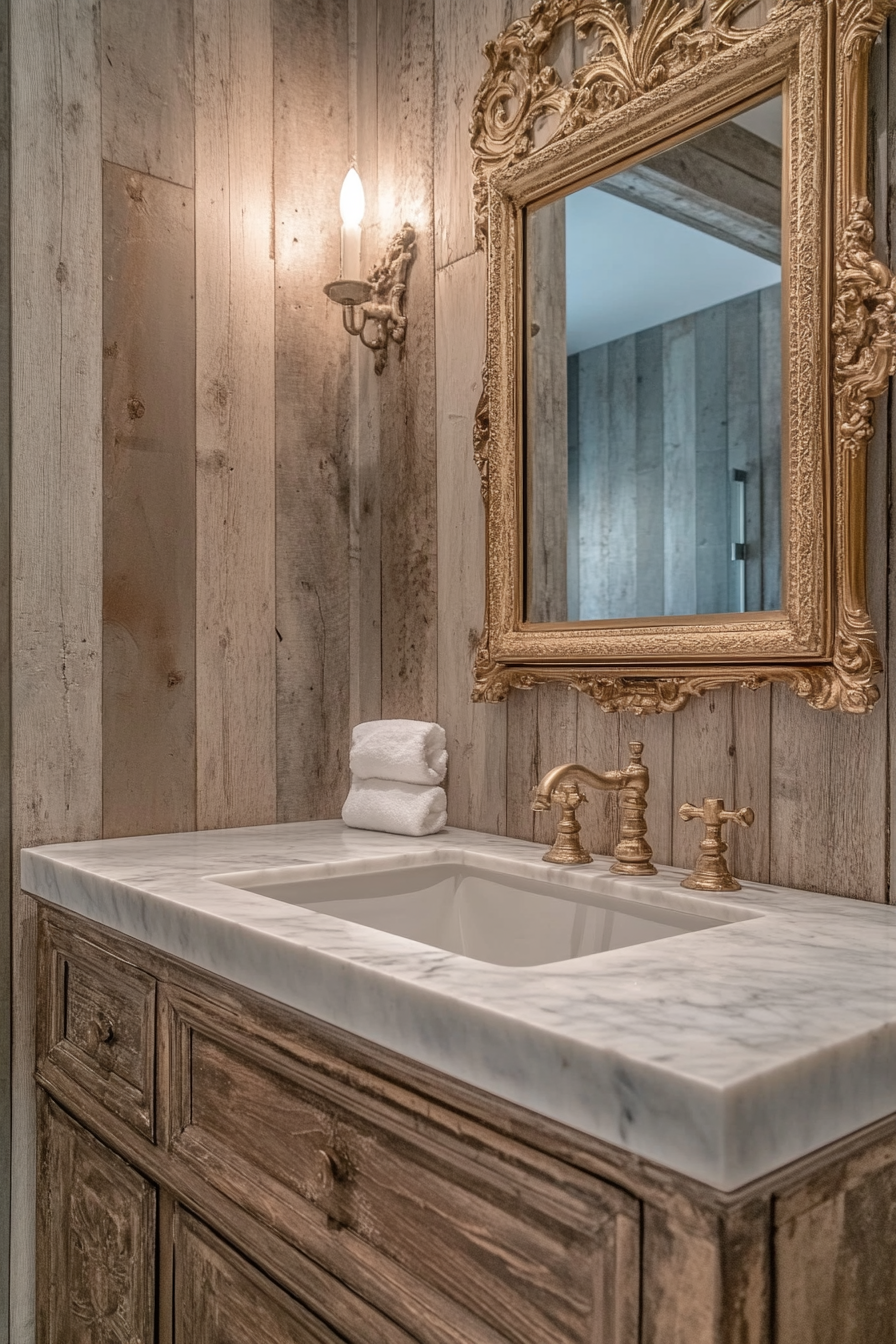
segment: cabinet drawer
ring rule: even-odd
[[[42,917],[39,955],[40,1009],[39,1013],[37,1076],[51,1091],[61,1078],[72,1080],[107,1109],[147,1137],[154,1138],[154,1091],[156,983],[153,977],[81,937],[57,926],[45,912]]]
[[[248,1037],[248,1025],[182,990],[171,990],[166,1012],[171,1068],[170,1147],[215,1186],[322,1264],[423,1341],[532,1344],[631,1344],[637,1337],[640,1207],[629,1195],[578,1170],[469,1122],[461,1135],[443,1123],[351,1085],[293,1053]]]

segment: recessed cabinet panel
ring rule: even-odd
[[[174,1344],[281,1344],[347,1344],[343,1335],[338,1335],[223,1242],[201,1223],[179,1208],[176,1215],[175,1236]]]
[[[38,1077],[49,1084],[58,1069],[111,1111],[150,1139],[154,1132],[155,980],[151,976],[88,941],[42,921],[39,973],[42,988],[38,1028]]]
[[[454,1318],[459,1337],[472,1341],[512,1340],[515,1344],[632,1344],[636,1336],[639,1219],[637,1201],[603,1182],[544,1156],[537,1161],[521,1146],[483,1130],[483,1142],[475,1145],[289,1057],[210,1015],[208,1006],[176,994],[171,1005],[172,1149],[222,1192],[246,1204],[251,1211],[424,1339],[445,1340],[444,1320]]]
[[[155,1344],[156,1224],[156,1189],[134,1169],[86,1131],[50,1100],[41,1103],[38,1229],[37,1344]]]

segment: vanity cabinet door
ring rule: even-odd
[[[285,1344],[350,1344],[345,1336],[334,1331],[273,1282],[185,1210],[178,1208],[175,1217],[174,1344]],[[367,1344],[359,1335],[356,1344]]]
[[[157,1189],[41,1093],[40,1103],[37,1276],[37,1344],[155,1344],[155,1312]]]

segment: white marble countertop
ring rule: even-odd
[[[490,859],[507,872],[578,885],[605,879],[610,860],[570,871],[541,863],[544,847],[452,828],[421,840],[355,830],[333,821],[48,846],[22,852],[22,886],[40,897],[511,1101],[727,1191],[896,1110],[896,908],[749,883],[737,894],[701,895],[681,891],[678,870],[662,869],[658,878],[620,878],[620,893],[662,905],[715,901],[762,916],[543,968],[493,966],[207,880],[209,875],[311,861],[323,876],[359,858],[374,867],[410,864],[437,850],[454,863]]]

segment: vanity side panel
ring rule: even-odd
[[[38,1233],[37,1286],[37,1344],[105,1344],[124,1339],[130,1344],[155,1344],[156,1225],[156,1188],[42,1094],[39,1101]]]
[[[644,1218],[643,1314],[641,1344],[771,1344],[769,1228],[771,1202],[766,1196],[707,1220],[701,1227],[699,1220],[687,1218],[685,1211],[645,1206]]]
[[[896,1270],[892,1254],[896,1241],[896,1139],[890,1138],[853,1158],[821,1169],[810,1181],[775,1202],[775,1344],[896,1344]]]

